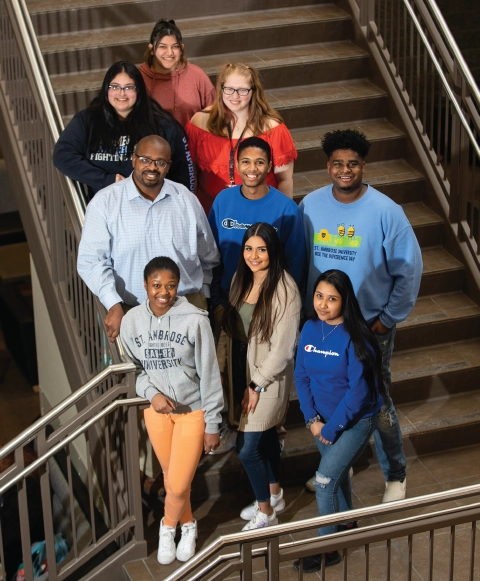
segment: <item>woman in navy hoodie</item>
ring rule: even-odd
[[[72,180],[76,180],[87,186],[90,200],[97,191],[129,176],[132,172],[132,159],[137,143],[144,137],[151,135],[158,135],[166,139],[170,145],[172,153],[172,164],[168,174],[168,179],[182,184],[193,191],[194,181],[193,168],[185,134],[180,124],[167,112],[148,96],[143,78],[136,66],[128,61],[119,61],[111,66],[105,76],[99,94],[91,102],[87,108],[75,114],[62,133],[54,148],[53,161],[55,167]]]
[[[349,276],[340,270],[328,270],[320,275],[315,283],[313,300],[314,314],[312,319],[305,324],[299,340],[295,372],[295,382],[301,409],[305,419],[307,429],[311,431],[322,457],[316,476],[316,496],[319,515],[322,516],[353,509],[349,470],[366,446],[378,422],[378,413],[382,404],[382,393],[381,355],[375,338],[362,316]],[[322,565],[322,554],[303,558],[303,570],[308,573],[320,570]],[[325,567],[340,562],[340,554],[335,551],[324,555]],[[333,533],[339,530],[338,524],[319,528],[319,536]],[[356,522],[348,525],[340,525],[340,529],[356,526]],[[299,560],[293,566],[299,569]]]

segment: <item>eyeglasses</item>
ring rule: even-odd
[[[139,156],[136,154],[134,154],[138,159],[142,165],[146,166],[150,166],[152,163],[156,166],[154,167],[165,169],[169,164],[169,162],[162,160],[153,160],[147,157],[143,156]]]
[[[127,94],[131,94],[136,92],[138,88],[134,85],[128,85],[124,87],[122,87],[118,85],[110,85],[109,84],[108,89],[115,93],[121,92],[125,92]]]
[[[222,90],[225,95],[230,96],[236,93],[240,96],[246,96],[251,92],[249,91],[253,91],[253,88],[241,88],[237,89],[230,87],[222,86]]]

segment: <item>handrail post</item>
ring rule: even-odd
[[[143,512],[141,498],[140,464],[139,455],[138,432],[138,410],[137,406],[129,406],[127,413],[127,420],[125,437],[127,461],[127,473],[125,477],[128,483],[129,504],[132,512],[135,518],[135,537],[137,541],[143,541],[144,537],[143,524]],[[126,378],[128,389],[128,397],[132,398],[136,396],[136,374],[130,373]]]

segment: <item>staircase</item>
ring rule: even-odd
[[[28,6],[65,122],[97,93],[106,69],[116,60],[125,59],[140,63],[154,21],[160,17],[174,18],[182,31],[188,57],[214,79],[222,62],[245,62],[256,66],[260,71],[271,104],[280,111],[295,140],[299,156],[294,168],[295,199],[298,203],[305,195],[329,182],[325,156],[319,144],[324,132],[347,126],[364,132],[373,145],[367,161],[366,180],[403,206],[422,248],[424,267],[419,299],[409,318],[399,326],[392,363],[394,400],[400,417],[406,452],[408,457],[480,442],[480,391],[477,384],[480,371],[480,306],[465,293],[465,269],[454,243],[448,237],[441,209],[424,177],[421,166],[380,77],[364,45],[355,42],[355,28],[346,2],[305,4],[300,0],[258,1],[251,10],[248,0],[231,3],[181,1],[150,2],[110,0],[109,4],[86,0],[60,5],[52,0],[27,0]],[[317,462],[317,452],[308,432],[304,429],[295,394],[292,393],[283,466],[283,482],[302,480],[311,475]],[[234,452],[225,456],[203,458],[198,474],[198,483],[192,489],[200,496],[219,493],[245,477]],[[369,449],[364,457],[373,457],[374,451]]]

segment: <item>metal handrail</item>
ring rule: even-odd
[[[13,11],[28,54],[32,57],[30,61],[39,99],[41,103],[47,125],[54,141],[58,140],[60,134],[64,127],[63,121],[39,45],[25,0],[8,0]],[[84,198],[80,193],[80,187],[76,188],[73,181],[65,177],[68,193],[79,224],[83,226],[86,205]]]
[[[458,63],[459,67],[467,82],[471,94],[478,107],[480,108],[480,91],[472,74],[442,14],[435,0],[424,0],[428,6],[436,22],[436,23],[444,37],[455,59]]]
[[[107,367],[95,376],[88,382],[58,404],[21,433],[2,448],[0,450],[0,459],[1,459],[13,452],[17,448],[30,441],[40,430],[44,428],[68,409],[89,393],[106,379],[112,375],[116,374],[132,372],[136,371],[136,365],[130,361],[130,363],[112,364]]]
[[[209,545],[196,554],[186,563],[167,576],[163,581],[175,581],[183,577],[210,559],[222,549],[228,546],[243,543],[257,543],[273,538],[317,528],[379,516],[415,508],[419,508],[450,500],[455,500],[475,495],[480,493],[480,484],[479,484],[392,502],[337,513],[331,515],[318,517],[291,522],[254,530],[234,533],[220,536]],[[427,516],[446,515],[480,507],[480,501],[473,504],[436,511]],[[313,539],[303,539],[280,544],[278,548],[283,549],[297,547],[311,543]],[[219,563],[213,561],[196,575],[187,577],[192,580],[199,579]],[[345,533],[337,533],[321,536],[322,540],[334,539],[347,534],[358,534],[358,530]],[[389,523],[382,523],[361,528],[362,533],[387,527]],[[413,522],[426,516],[422,514],[406,518],[401,522]],[[266,553],[266,548],[255,549],[255,555],[260,556]],[[235,558],[237,554],[222,555],[224,560]]]
[[[443,88],[449,97],[474,148],[480,159],[480,147],[477,142],[468,122],[459,104],[456,96],[451,89],[447,79],[435,54],[431,47],[418,19],[413,10],[408,0],[402,0],[405,6],[427,51],[443,84]],[[476,88],[475,96],[479,98],[478,102],[480,106],[480,94]],[[471,74],[462,57],[463,64],[467,71]],[[444,20],[443,23],[451,37],[451,34]],[[431,4],[435,0],[426,0]],[[458,52],[458,47],[455,46]],[[473,83],[475,83],[472,76]]]
[[[119,407],[147,404],[149,400],[139,397],[129,398],[113,401],[102,410],[90,418],[83,424],[41,456],[17,474],[2,486],[0,484],[0,496],[7,490],[14,485],[44,464],[47,460],[61,450],[68,444],[74,440],[101,419]]]

